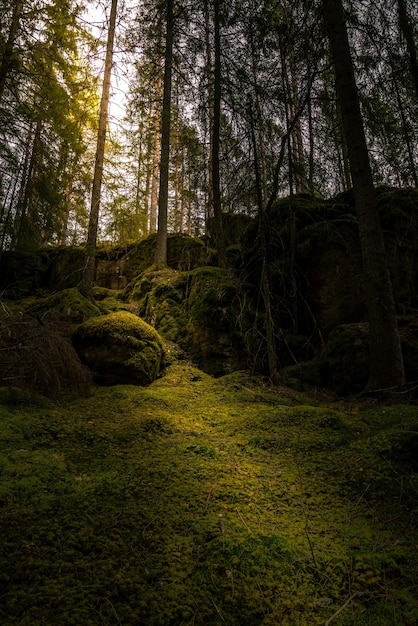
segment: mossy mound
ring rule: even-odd
[[[60,625],[235,626],[401,626],[417,624],[418,527],[416,523],[418,407],[405,405],[389,406],[321,402],[317,394],[311,397],[280,387],[270,387],[261,379],[239,372],[217,380],[184,363],[173,367],[148,387],[123,386],[95,388],[88,398],[58,404],[0,392],[0,504],[2,619],[4,626]]]
[[[128,312],[115,312],[106,315],[93,318],[85,322],[78,327],[73,336],[73,342],[82,360],[93,372],[97,384],[106,385],[125,384],[148,385],[156,378],[160,371],[164,356],[164,350],[162,341],[158,333],[143,320]]]
[[[130,287],[128,297],[130,301],[138,303],[140,315],[157,329],[165,339],[177,343],[201,369],[213,375],[221,375],[246,366],[246,360],[241,332],[238,327],[240,308],[238,296],[240,286],[237,278],[228,271],[220,268],[207,266],[187,272],[181,272],[169,269],[158,272],[148,272],[141,275]]]
[[[58,313],[64,318],[70,322],[75,323],[81,323],[91,318],[102,314],[107,311],[103,307],[92,302],[87,299],[75,288],[69,288],[41,299],[34,303],[28,310],[32,315],[43,318],[50,315],[54,312]]]

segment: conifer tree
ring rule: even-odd
[[[370,372],[368,386],[369,391],[402,386],[405,380],[394,298],[378,211],[362,116],[344,15],[342,0],[323,0],[323,14],[328,35],[335,72],[336,91],[341,107],[343,125],[350,164],[358,222],[363,266],[363,287],[368,315],[369,328]]]
[[[167,0],[166,9],[166,24],[163,89],[163,105],[162,109],[160,173],[159,180],[158,223],[156,246],[154,264],[157,270],[164,268],[167,264],[168,207],[169,173],[170,149],[171,107],[172,74],[173,56],[173,23],[174,19],[173,10],[173,0]]]
[[[91,297],[94,284],[95,274],[96,246],[97,240],[103,171],[104,158],[108,117],[111,78],[117,9],[117,0],[112,0],[110,13],[102,91],[99,116],[99,121],[95,162],[88,232],[86,247],[86,256],[81,287],[81,292],[87,297]]]

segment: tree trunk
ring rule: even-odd
[[[12,63],[14,44],[19,28],[20,17],[23,9],[23,0],[16,0],[14,6],[12,18],[7,40],[3,53],[0,66],[0,101],[2,100],[6,84],[6,79],[12,65]]]
[[[357,214],[363,265],[363,283],[369,323],[370,374],[367,389],[372,390],[401,386],[404,382],[404,370],[393,293],[378,211],[357,88],[343,9],[342,0],[323,0],[323,11],[334,65],[337,96],[341,104],[342,120],[350,165]]]
[[[113,61],[113,53],[117,8],[117,0],[112,0],[109,25],[102,92],[99,117],[99,124],[96,149],[95,164],[87,240],[85,249],[86,257],[81,286],[81,291],[85,297],[91,298],[95,277],[96,248],[103,173],[104,156],[105,150],[109,103],[111,74]]]
[[[209,147],[208,170],[208,206],[207,217],[213,217],[214,212],[213,207],[213,175],[212,170],[213,164],[212,145],[214,110],[214,91],[212,65],[212,52],[211,39],[210,20],[208,0],[204,0],[204,7],[205,18],[206,56],[207,85],[208,99],[208,110],[209,132]]]
[[[162,269],[167,266],[167,233],[169,174],[170,144],[171,106],[172,69],[173,55],[173,0],[167,0],[166,27],[166,38],[163,95],[162,121],[161,130],[161,147],[160,170],[159,195],[158,218],[158,227],[154,263],[157,270]]]
[[[40,139],[41,137],[42,123],[38,120],[36,127],[32,146],[24,178],[22,180],[22,185],[16,217],[18,220],[18,228],[16,237],[15,250],[18,251],[27,252],[36,249],[38,241],[34,240],[33,217],[33,186]]]
[[[399,112],[402,123],[402,128],[407,149],[409,166],[414,186],[418,188],[418,172],[414,156],[414,152],[413,141],[410,136],[408,125],[402,100],[395,68],[392,57],[391,55],[390,60],[390,64],[392,72],[392,80],[397,99]]]
[[[414,30],[408,15],[406,4],[405,0],[398,0],[399,22],[401,32],[405,39],[409,55],[410,69],[413,80],[416,97],[418,101],[418,61],[414,38]]]
[[[223,230],[221,194],[220,183],[220,136],[221,114],[221,49],[220,26],[220,0],[214,0],[214,69],[213,92],[213,125],[211,141],[212,149],[212,184],[214,227],[215,240],[218,256],[218,262],[221,267],[226,267],[227,263],[226,254],[226,244]]]
[[[160,156],[161,134],[161,117],[160,102],[162,82],[160,76],[159,76],[156,83],[155,90],[155,95],[156,107],[154,111],[153,153],[152,162],[152,173],[151,192],[150,207],[149,232],[153,233],[157,232],[158,195],[159,179],[159,166]]]
[[[260,278],[260,291],[264,309],[264,322],[268,369],[270,380],[276,382],[278,363],[275,336],[275,326],[274,317],[272,313],[272,296],[270,288],[270,283],[268,271],[268,256],[267,252],[269,236],[268,212],[265,210],[262,177],[260,171],[260,167],[252,106],[251,101],[249,104],[249,113],[251,140],[253,148],[255,177],[258,207],[260,251],[261,255],[262,263]]]

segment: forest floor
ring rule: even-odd
[[[186,364],[176,364],[147,388],[120,386],[94,389],[89,397],[58,402],[14,390],[0,389],[0,622],[6,626],[126,625],[139,626],[221,625],[342,626],[417,625],[418,621],[418,406],[341,403],[279,387],[270,388],[243,372],[215,379]]]

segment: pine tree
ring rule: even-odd
[[[161,152],[159,186],[158,219],[158,225],[154,265],[157,270],[163,269],[167,264],[167,244],[168,222],[168,201],[169,179],[170,149],[171,107],[171,103],[173,52],[173,30],[174,26],[173,5],[173,0],[167,0],[166,11],[166,24],[163,89],[163,99],[161,133]]]
[[[358,222],[363,265],[363,286],[368,314],[369,326],[370,373],[368,387],[371,391],[401,386],[404,382],[404,370],[392,287],[379,217],[362,116],[344,15],[342,0],[323,0],[323,13],[330,44],[331,53],[335,70],[335,78],[337,94],[341,106],[342,120],[348,150]]]
[[[110,14],[106,51],[106,55],[101,99],[99,117],[99,122],[92,193],[87,242],[86,243],[86,258],[81,287],[81,291],[85,297],[91,298],[94,284],[95,274],[96,247],[97,239],[103,170],[110,93],[110,89],[116,21],[117,9],[117,0],[112,0]]]

